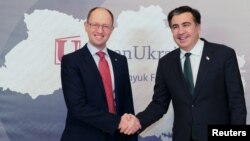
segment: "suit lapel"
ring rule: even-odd
[[[212,48],[210,47],[208,42],[207,41],[203,41],[205,42],[204,46],[201,60],[198,73],[197,76],[196,86],[195,87],[194,98],[195,100],[198,96],[199,90],[201,89],[202,85],[208,76],[209,69],[211,68],[211,63],[213,58],[212,57]]]
[[[119,61],[115,54],[111,51],[108,49],[107,48],[110,57],[113,69],[114,76],[114,80],[115,88],[118,88],[116,82],[119,82],[117,81],[119,74],[118,76],[119,72],[118,69],[119,71],[118,67],[119,69],[119,62],[118,64]],[[117,93],[116,91],[115,93]],[[117,97],[117,94],[116,95]]]
[[[118,111],[120,104],[119,99],[120,89],[119,91],[120,86],[119,88],[117,81],[118,82],[120,78],[118,77],[122,76],[118,73],[120,73],[119,68],[121,64],[121,62],[120,64],[121,60],[119,60],[115,53],[108,49],[107,48],[110,57],[113,69],[114,77],[114,81],[115,93],[115,97],[116,111],[118,115],[119,113],[119,109]],[[127,77],[126,75],[125,77]]]
[[[181,83],[177,83],[181,85],[180,87],[185,89],[183,90],[186,92],[184,92],[188,98],[189,99],[190,99],[191,101],[192,97],[188,92],[188,90],[185,80],[184,75],[182,69],[180,57],[180,49],[178,49],[176,53],[173,62],[174,60],[173,67],[176,78],[176,81]]]
[[[83,59],[84,62],[83,65],[86,65],[86,63],[89,68],[90,69],[87,69],[91,71],[87,74],[93,74],[93,76],[92,77],[99,82],[98,83],[98,84],[103,93],[103,98],[105,98],[105,92],[102,82],[101,76],[99,72],[98,68],[93,58],[93,57],[87,47],[87,45],[85,45],[82,49],[82,51],[81,56],[85,57]]]

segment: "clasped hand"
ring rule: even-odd
[[[129,114],[125,113],[121,118],[121,121],[120,121],[118,129],[120,130],[120,133],[127,134],[127,135],[131,135],[138,131],[140,129],[141,129],[140,121],[137,118],[137,117],[131,114]]]

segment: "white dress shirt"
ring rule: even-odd
[[[204,46],[204,41],[203,41],[199,39],[193,49],[189,51],[191,54],[190,59],[192,71],[194,85],[195,87],[197,77],[200,64],[201,59]],[[180,49],[181,51],[180,56],[182,68],[183,72],[184,70],[184,65],[185,57],[185,53],[186,53],[188,52],[182,49]]]

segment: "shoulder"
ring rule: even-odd
[[[178,58],[180,54],[180,49],[178,48],[175,49],[165,55],[161,58],[160,58],[159,62],[171,62],[177,59],[178,59]]]
[[[64,62],[76,62],[82,59],[84,58],[81,58],[89,54],[90,56],[90,53],[88,49],[86,48],[88,47],[83,46],[85,47],[80,48],[80,49],[70,53],[64,55],[61,60],[62,64]]]
[[[218,60],[227,60],[231,58],[236,58],[236,53],[234,49],[224,44],[217,43],[211,42],[207,42],[209,41],[204,40],[204,44],[203,55],[208,55],[212,57],[212,56]]]
[[[116,58],[116,59],[120,59],[125,60],[123,59],[127,60],[126,56],[120,54],[112,50],[108,49],[108,52],[110,56]]]
[[[202,38],[202,39],[204,42],[204,47],[207,48],[220,52],[226,52],[224,53],[229,52],[234,52],[234,49],[224,44],[217,43],[211,42],[208,41]]]

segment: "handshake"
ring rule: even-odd
[[[125,113],[121,118],[121,121],[120,121],[118,129],[121,131],[119,132],[127,135],[131,135],[135,133],[140,129],[141,129],[140,121],[139,121],[137,117],[131,114],[129,114]]]

